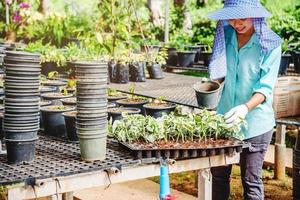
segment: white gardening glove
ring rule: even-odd
[[[226,122],[228,125],[232,125],[236,123],[239,123],[241,119],[245,119],[246,116],[248,112],[249,111],[247,106],[244,104],[237,106],[233,108],[226,113],[225,113],[224,117]]]

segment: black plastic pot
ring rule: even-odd
[[[195,56],[194,63],[198,63],[200,59],[201,47],[202,46],[188,46],[188,48],[191,52],[192,51],[196,52]]]
[[[62,137],[66,136],[65,120],[62,114],[64,112],[71,111],[75,110],[75,107],[66,107],[65,109],[57,110],[53,110],[50,108],[56,108],[59,106],[46,106],[42,108],[41,109],[42,117],[44,124],[45,135],[48,135],[58,137]]]
[[[146,81],[145,72],[145,62],[133,62],[129,64],[129,71],[130,77],[130,81],[137,82],[144,82]]]
[[[107,96],[108,101],[111,102],[116,102],[118,100],[123,99],[127,99],[128,98],[127,95],[122,95],[124,94],[117,96]]]
[[[203,58],[203,62],[205,66],[208,66],[211,58],[212,53],[210,52],[201,52],[201,54]]]
[[[120,99],[122,100],[117,100],[116,102],[118,106],[126,107],[135,108],[139,108],[141,111],[141,113],[145,114],[145,108],[144,110],[143,105],[147,104],[148,102],[147,100],[143,100],[135,102],[127,100],[128,99]]]
[[[196,95],[197,100],[199,107],[204,108],[202,107],[209,109],[215,109],[217,106],[221,95],[222,87],[218,82],[212,81],[201,81],[194,84],[194,88]]]
[[[112,60],[108,62],[108,70],[110,82],[116,82],[116,67],[117,63],[113,60]]]
[[[65,98],[69,98],[73,96],[73,94],[68,94],[64,95],[61,93],[45,93],[41,94],[41,97],[46,100],[56,100]]]
[[[183,52],[177,52],[178,58],[178,66],[183,67],[190,67],[194,64],[195,56],[196,56],[196,52],[194,51],[185,51]]]
[[[27,163],[34,160],[35,150],[35,140],[22,141],[18,141],[10,140],[6,139],[7,158],[9,164],[17,164],[23,162],[25,159]]]
[[[40,107],[48,106],[52,104],[52,101],[42,101],[41,99],[40,103]],[[44,125],[41,112],[40,113],[40,127],[43,131],[44,129]]]
[[[59,100],[61,101],[63,105],[74,106],[76,106],[76,97],[73,97],[69,98],[64,98]]]
[[[280,75],[286,74],[287,68],[289,67],[291,56],[290,54],[282,54],[281,59],[280,66],[278,74],[282,74]]]
[[[147,68],[149,75],[149,77],[152,79],[160,79],[164,78],[164,74],[160,64],[156,63],[150,64],[148,62],[147,67]]]
[[[167,48],[168,56],[167,61],[166,59],[166,64],[169,66],[177,66],[177,55],[176,48],[169,47],[171,48]]]
[[[295,51],[295,52],[292,53],[293,57],[293,59],[295,70],[297,73],[300,73],[300,52]]]
[[[66,127],[67,136],[70,141],[78,141],[78,138],[76,132],[76,111],[72,111],[70,112],[66,112],[62,114],[64,116]]]
[[[176,105],[175,103],[168,103],[168,106],[166,107],[154,107],[154,106],[150,104],[146,104],[143,106],[145,110],[146,115],[149,115],[155,118],[158,118],[164,115],[165,114],[169,114],[174,111],[175,111]]]
[[[129,68],[128,64],[125,64],[117,63],[116,68],[116,78],[115,82],[118,83],[128,83],[129,81]]]
[[[47,76],[49,72],[54,71],[60,71],[57,69],[59,69],[56,63],[54,62],[45,62],[43,63],[42,64],[42,69],[41,73],[46,76]]]
[[[108,116],[109,120],[111,117],[113,122],[116,120],[120,120],[124,117],[122,117],[122,113],[133,114],[140,114],[141,110],[138,108],[133,108],[119,107],[115,107],[117,108],[112,108],[108,110]]]

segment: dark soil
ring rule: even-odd
[[[211,140],[203,141],[186,141],[182,142],[170,141],[159,141],[154,143],[136,142],[131,143],[130,146],[141,149],[196,149],[222,147],[227,146],[231,146],[237,144],[237,141],[229,139],[221,139],[215,140],[209,139]]]
[[[292,177],[287,176],[285,181],[278,181],[273,179],[274,174],[272,170],[263,170],[263,180],[265,189],[265,200],[289,200],[293,199],[292,196]],[[170,174],[170,182],[171,188],[175,189],[188,194],[195,196],[197,196],[197,189],[195,186],[196,175],[196,171],[189,171],[191,172],[186,172],[175,174]],[[243,189],[241,181],[240,172],[239,166],[235,165],[233,167],[231,178],[231,193],[229,199],[234,200],[243,200]],[[155,177],[150,179],[158,183],[159,183],[159,177]]]

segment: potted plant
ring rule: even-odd
[[[61,114],[64,116],[66,128],[67,136],[70,141],[78,141],[78,139],[76,131],[76,115],[77,111],[72,111],[68,112],[65,112]]]
[[[159,52],[149,53],[147,56],[147,68],[149,75],[150,78],[153,79],[160,79],[164,78],[163,70],[162,69],[162,65],[165,65],[166,63],[167,53],[165,48],[162,48]]]
[[[201,47],[202,46],[196,45],[188,45],[187,48],[189,51],[196,52],[195,56],[194,63],[198,63],[200,59]]]
[[[68,85],[64,87],[67,91],[69,93],[74,93],[76,90],[76,79],[74,78],[70,78],[69,80],[68,78],[67,84]]]
[[[212,51],[210,47],[211,46],[206,46],[206,50],[205,51],[201,51],[200,57],[202,57],[204,66],[208,66],[212,55]]]
[[[194,63],[197,51],[196,53],[196,51],[191,51],[185,49],[185,48],[181,48],[177,51],[178,61],[178,66],[181,67],[191,67]]]
[[[143,54],[131,54],[130,57],[129,69],[129,73],[130,77],[129,80],[135,82],[144,82],[146,81],[145,72],[145,55]]]
[[[292,46],[294,46],[292,52],[293,59],[295,71],[298,73],[300,73],[300,42],[297,43]]]
[[[117,107],[113,108],[109,108],[108,111],[108,118],[110,121],[111,119],[113,123],[115,120],[119,120],[123,118],[124,113],[129,114],[129,115],[132,114],[140,114],[141,112],[142,111],[138,108],[124,107]]]
[[[75,107],[70,106],[66,106],[60,105],[62,106],[57,105],[53,105],[51,106],[47,106],[41,107],[42,118],[44,123],[44,127],[45,133],[46,135],[58,137],[62,137],[66,136],[66,134],[65,121],[63,116],[62,113],[70,111],[75,110]]]
[[[114,102],[120,99],[126,99],[127,97],[128,96],[123,93],[117,91],[116,89],[112,88],[108,88],[108,94],[107,98],[109,102]]]
[[[144,104],[148,103],[148,99],[143,97],[138,96],[134,94],[135,90],[135,88],[133,84],[132,84],[129,89],[129,92],[130,94],[127,99],[121,99],[116,101],[116,102],[119,106],[128,107],[138,108],[143,112],[141,113],[145,113],[143,107]]]
[[[41,97],[46,100],[56,100],[66,98],[72,97],[73,95],[74,94],[69,94],[65,88],[60,92],[53,92],[45,93],[41,94]]]
[[[72,97],[68,98],[63,98],[59,100],[61,101],[63,105],[76,106],[76,101],[77,103],[76,98],[77,97]]]
[[[289,66],[291,58],[291,54],[289,53],[288,52],[288,45],[286,40],[285,40],[282,46],[282,50],[283,52],[281,58],[280,66],[279,69],[278,74],[282,75],[286,74],[286,72]]]
[[[115,65],[116,71],[116,77],[115,82],[118,83],[128,83],[129,81],[129,67],[128,62],[129,64],[129,58],[127,56],[123,55],[116,59],[116,67]]]
[[[164,114],[168,114],[172,112],[173,111],[175,111],[176,105],[175,103],[170,103],[165,101],[165,97],[161,96],[161,97],[155,99],[150,101],[150,102],[144,105],[143,106],[145,110],[146,115],[149,115],[155,118],[161,117]]]

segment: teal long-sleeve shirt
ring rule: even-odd
[[[225,78],[225,82],[220,101],[217,109],[217,113],[224,114],[234,107],[246,103],[252,97],[254,93],[260,93],[265,96],[266,100],[252,110],[246,115],[247,127],[243,126],[241,130],[245,140],[260,135],[269,131],[275,126],[274,112],[272,107],[273,97],[273,89],[277,79],[281,56],[281,46],[277,47],[267,54],[261,55],[261,50],[259,41],[256,33],[253,34],[248,42],[243,47],[238,50],[238,45],[236,31],[229,25],[225,27],[225,33],[227,64],[227,73]]]

